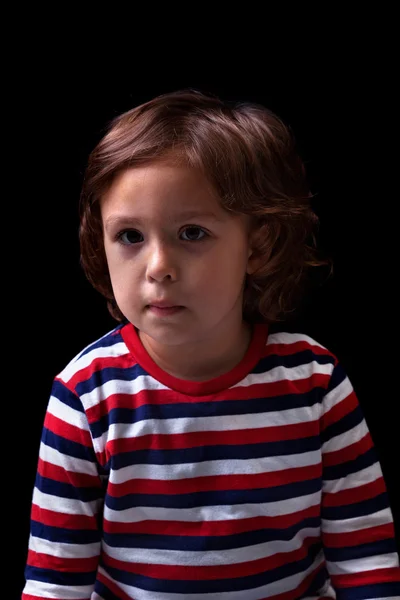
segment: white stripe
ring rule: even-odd
[[[261,600],[276,595],[291,591],[297,588],[306,577],[320,565],[324,563],[324,557],[322,551],[316,558],[313,564],[306,570],[289,577],[275,581],[271,583],[254,589],[235,592],[234,591],[217,593],[212,593],[212,600],[245,600]],[[180,594],[157,592],[145,590],[118,582],[117,584],[121,590],[123,590],[128,597],[135,598],[135,600],[184,600],[210,600],[210,594]],[[115,581],[110,578],[102,567],[99,567],[99,572],[108,580]]]
[[[124,355],[129,354],[129,352],[124,342],[117,342],[111,346],[103,347],[97,347],[85,354],[81,355],[84,350],[71,360],[65,368],[59,373],[58,378],[68,383],[68,381],[80,371],[86,368],[95,360],[99,358],[117,358]],[[104,339],[109,334],[105,334]]]
[[[278,344],[287,345],[294,344],[298,342],[303,342],[310,345],[315,346],[324,350],[331,354],[327,348],[322,345],[311,337],[305,334],[301,333],[278,332],[268,336],[266,345]]]
[[[99,556],[100,552],[100,543],[79,544],[55,542],[40,538],[31,535],[29,541],[29,549],[36,552],[62,558],[70,559],[79,558],[90,558]]]
[[[333,480],[324,480],[323,485],[323,489],[324,493],[334,493],[355,488],[358,488],[363,485],[371,483],[382,477],[382,472],[380,463],[376,462],[371,465],[355,473],[352,473],[348,476]]]
[[[267,372],[250,374],[231,388],[244,388],[255,385],[264,385],[269,383],[284,382],[288,380],[294,382],[310,378],[312,374],[330,375],[333,367],[329,364],[323,364],[313,361],[313,362],[291,368],[280,366],[274,368]],[[114,394],[137,394],[143,391],[156,390],[158,391],[171,389],[150,376],[149,375],[136,377],[133,381],[115,379],[107,381],[90,392],[81,395],[81,400],[85,408],[90,408]]]
[[[380,511],[349,519],[337,520],[332,520],[322,519],[322,527],[325,532],[334,534],[351,533],[362,530],[393,523],[393,519],[391,510],[389,507]]]
[[[56,397],[53,395],[49,398],[48,411],[51,415],[53,415],[57,418],[62,420],[67,423],[85,431],[89,431],[89,427],[85,413],[83,413],[72,408],[66,404],[62,402]]]
[[[211,551],[191,551],[187,549],[183,551],[124,547],[112,547],[103,543],[103,550],[111,557],[120,561],[126,561],[130,563],[151,564],[204,567],[202,566],[219,566],[245,563],[249,561],[259,560],[273,556],[279,553],[292,553],[301,548],[306,537],[320,537],[320,528],[305,528],[288,541],[280,540],[230,549]],[[183,541],[186,536],[182,536]]]
[[[71,456],[64,454],[41,442],[39,452],[39,456],[43,461],[63,468],[69,471],[86,474],[98,477],[98,474],[96,466],[93,462]]]
[[[125,438],[132,439],[147,435],[163,435],[196,432],[249,430],[256,430],[271,427],[312,422],[316,419],[316,410],[306,407],[253,414],[199,417],[160,419],[149,419],[132,423],[116,423],[110,425],[108,430],[102,434],[102,442]]]
[[[320,492],[308,495],[275,502],[250,504],[205,506],[190,508],[136,507],[119,511],[112,510],[105,504],[104,509],[104,518],[109,521],[134,523],[146,520],[163,520],[183,522],[205,522],[221,521],[233,519],[244,519],[263,516],[272,517],[289,515],[311,507],[319,506],[321,497]]]
[[[297,381],[302,381],[306,379],[310,379],[311,376],[316,374],[327,375],[331,375],[332,371],[332,364],[321,364],[315,361],[308,363],[299,365],[295,367],[289,368],[280,365],[266,372],[258,373],[251,373],[238,383],[231,387],[234,388],[248,387],[254,385],[264,385],[266,384],[290,381],[294,383]]]
[[[85,502],[53,495],[43,493],[39,489],[35,487],[33,493],[33,498],[32,502],[40,508],[63,514],[80,515],[93,516],[97,513],[102,501],[100,500]]]
[[[346,560],[335,562],[327,561],[327,567],[331,575],[354,574],[388,568],[398,567],[399,562],[397,553],[388,553],[388,554],[363,557],[358,559]]]
[[[338,450],[342,450],[347,447],[358,442],[365,437],[368,432],[368,428],[364,419],[360,423],[351,429],[334,437],[322,445],[322,452],[325,453],[330,452],[334,452]]]
[[[48,598],[52,599],[57,598],[61,598],[64,600],[79,600],[90,597],[94,587],[94,584],[89,586],[70,586],[72,585],[64,586],[43,582],[35,580],[31,580],[27,582],[23,592],[28,595],[37,596],[39,600]]]
[[[91,391],[81,395],[80,397],[85,409],[91,408],[108,398],[110,396],[116,394],[125,394],[134,395],[143,391],[156,390],[166,390],[170,388],[158,382],[150,376],[140,376],[133,380],[126,380],[112,379],[100,385]]]
[[[116,380],[116,379],[108,381],[89,392],[80,396],[82,403],[86,410],[98,405],[112,395],[117,394],[127,394],[133,396],[143,391],[169,389],[168,387],[160,383],[148,376],[140,376],[132,381],[128,380]]]
[[[186,463],[159,465],[155,464],[134,464],[127,467],[112,471],[110,475],[110,482],[117,485],[134,479],[171,480],[178,480],[209,476],[262,474],[277,473],[291,468],[293,472],[298,468],[320,465],[321,455],[320,451],[305,452],[305,453],[244,460],[236,459],[230,459],[203,461],[196,463]]]
[[[342,382],[329,392],[324,395],[323,402],[323,410],[325,414],[329,412],[333,407],[338,405],[348,397],[354,390],[350,381],[347,376]]]

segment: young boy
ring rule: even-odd
[[[55,379],[45,420],[32,506],[32,523],[23,599],[104,600],[259,600],[268,598],[295,600],[400,598],[400,567],[394,539],[393,520],[380,467],[365,420],[352,387],[335,355],[307,335],[271,331],[271,325],[284,317],[299,301],[308,267],[322,265],[309,241],[317,220],[311,208],[303,167],[286,126],[266,108],[248,104],[230,105],[197,92],[185,91],[161,96],[118,117],[90,156],[81,197],[81,261],[88,279],[105,298],[119,326],[80,352]]]

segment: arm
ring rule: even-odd
[[[396,548],[393,518],[382,473],[368,428],[352,386],[340,364],[336,363],[322,405],[321,432],[323,468],[322,513],[322,536],[327,565],[338,600],[400,599],[400,575],[399,558]]]
[[[98,516],[102,507],[103,489],[102,482],[85,413],[79,398],[60,381],[56,379],[53,384],[44,424],[40,447],[37,475],[33,494],[28,558],[25,573],[26,582],[21,600],[57,599],[68,600],[89,600],[94,588],[100,549],[100,533],[98,525]]]

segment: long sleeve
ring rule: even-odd
[[[322,405],[321,424],[323,467],[322,512],[322,535],[327,566],[338,600],[369,600],[400,599],[400,579],[399,556],[396,548],[393,518],[381,469],[370,434],[359,403],[351,384],[341,365],[336,362]]]
[[[55,599],[70,600],[88,600],[93,593],[100,551],[100,534],[98,524],[98,515],[102,507],[103,489],[101,468],[97,461],[86,416],[79,398],[60,381],[56,379],[53,384],[44,424],[40,447],[37,473],[33,495],[31,514],[31,526],[27,564],[25,572],[26,582],[21,600]]]

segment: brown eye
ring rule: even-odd
[[[189,226],[191,227],[187,227],[184,231],[184,233],[189,232],[188,235],[187,233],[189,239],[185,239],[185,241],[200,241],[209,235],[201,228],[196,226]],[[203,234],[205,235],[199,238],[198,236],[199,232]]]
[[[117,237],[118,241],[125,245],[131,245],[139,242],[138,237],[142,237],[140,233],[134,230],[126,230],[121,232],[117,235]]]

